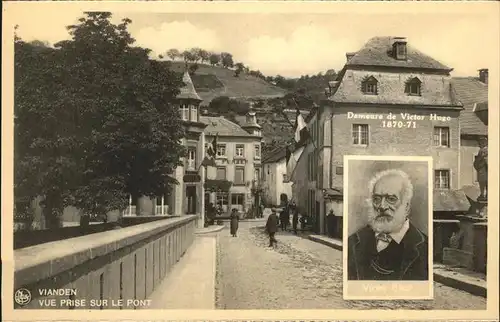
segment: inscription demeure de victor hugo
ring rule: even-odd
[[[434,113],[427,115],[429,116],[406,113],[393,114],[393,113],[386,114],[366,113],[359,113],[347,112],[347,119],[381,120],[381,127],[388,128],[417,128],[418,122],[427,120],[426,118],[431,121],[438,121],[447,122],[451,120],[451,117],[447,116],[440,116]]]

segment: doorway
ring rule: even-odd
[[[196,186],[186,186],[186,190],[187,208],[186,213],[189,214],[196,214],[197,210],[197,199]]]

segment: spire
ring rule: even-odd
[[[180,88],[180,94],[176,97],[179,99],[192,99],[202,101],[202,100],[197,93],[194,86],[191,78],[188,71],[185,71],[182,80],[184,84],[185,82],[185,86]]]

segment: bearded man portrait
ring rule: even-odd
[[[428,280],[429,276],[428,239],[427,235],[415,226],[412,222],[412,202],[414,198],[414,187],[411,179],[405,171],[398,169],[390,169],[376,172],[368,182],[368,196],[366,207],[359,216],[365,219],[366,225],[356,231],[348,237],[348,280],[410,280],[417,281]]]

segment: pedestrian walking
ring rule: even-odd
[[[293,203],[291,208],[292,214],[293,212],[292,219],[292,227],[293,231],[297,236],[297,230],[298,222],[299,218],[298,209],[295,203]]]
[[[289,212],[288,197],[286,194],[282,193],[280,196],[280,208],[282,209],[280,213],[279,220],[280,218],[280,224],[282,231],[286,231],[289,224],[290,214]]]
[[[237,232],[239,224],[239,219],[238,210],[235,208],[233,208],[230,217],[230,232],[232,236],[233,237],[237,237]]]
[[[273,245],[277,244],[277,240],[275,238],[275,234],[277,230],[278,226],[278,217],[276,214],[276,210],[277,209],[273,208],[271,213],[268,218],[266,224],[266,232],[268,233],[270,244],[269,242],[269,247],[273,247]]]

